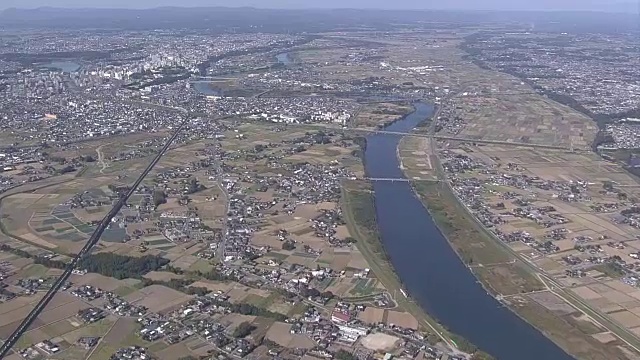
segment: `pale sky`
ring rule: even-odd
[[[471,10],[539,10],[550,11],[569,10],[623,12],[638,13],[638,0],[0,0],[0,9],[13,7],[24,8],[32,8],[45,6],[54,7],[81,8],[93,7],[112,8],[149,8],[163,6],[180,6],[185,7],[208,6],[225,6],[234,7],[247,6],[263,8],[364,8],[385,9],[443,9],[458,10],[462,9]]]

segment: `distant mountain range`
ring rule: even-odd
[[[25,8],[34,8],[56,4],[61,7],[70,8],[86,6],[96,8],[144,8],[168,6],[194,7],[213,7],[217,6],[240,7],[254,7],[276,9],[324,9],[339,8],[412,10],[417,9],[462,10],[508,10],[512,11],[533,10],[572,10],[638,13],[638,4],[636,0],[444,0],[324,0],[320,1],[306,0],[133,0],[21,0],[1,0],[0,9],[12,7]]]
[[[149,9],[67,9],[44,7],[35,9],[8,9],[0,12],[0,23],[5,28],[15,28],[128,29],[136,30],[153,29],[200,29],[212,32],[241,31],[270,32],[311,32],[360,28],[387,30],[414,23],[429,24],[433,27],[450,27],[457,24],[468,25],[494,23],[524,24],[533,25],[537,31],[609,32],[621,32],[638,31],[640,24],[640,16],[628,13],[574,12],[555,11],[551,12],[539,12],[513,11],[507,12],[485,11],[422,10],[292,9],[287,10],[219,7],[195,8],[165,7]],[[609,11],[628,8],[628,3],[608,7]]]

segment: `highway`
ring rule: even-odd
[[[50,289],[25,318],[17,328],[2,345],[0,348],[0,359],[4,358],[15,344],[20,337],[28,328],[53,298],[62,286],[69,278],[73,270],[84,255],[88,254],[93,247],[97,244],[103,232],[108,226],[112,219],[126,203],[143,180],[158,162],[182,130],[189,120],[187,119],[181,123],[163,147],[150,163],[140,175],[127,193],[116,203],[108,214],[103,218],[98,226],[85,245],[66,267],[63,273],[52,285]]]

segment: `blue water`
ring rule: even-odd
[[[200,81],[196,82],[192,82],[191,84],[196,91],[202,94],[206,95],[219,96],[223,96],[224,92],[218,89],[217,89],[210,87],[211,83],[207,82]]]
[[[463,263],[437,228],[428,212],[406,182],[374,182],[377,218],[383,243],[393,265],[409,294],[430,314],[451,331],[464,337],[483,350],[501,360],[573,360],[570,356],[538,331],[502,305],[485,291],[470,271]],[[396,135],[378,134],[367,137],[366,168],[368,176],[380,178],[395,178],[404,177],[397,158],[396,150],[401,137]],[[408,132],[434,112],[433,106],[417,102],[415,113],[387,127],[389,131]]]
[[[292,62],[289,53],[281,53],[277,55],[276,58],[278,62],[284,65],[290,65]]]

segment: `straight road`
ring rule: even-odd
[[[144,170],[126,194],[119,200],[102,220],[81,251],[77,254],[67,266],[62,274],[52,285],[50,289],[41,300],[37,303],[32,311],[26,316],[18,327],[0,347],[0,359],[4,358],[15,344],[20,337],[28,328],[53,298],[70,276],[73,270],[84,255],[88,254],[91,250],[98,242],[103,232],[108,226],[112,219],[126,203],[143,180],[158,162],[182,130],[189,120],[187,119],[181,123],[160,151],[148,166]]]

